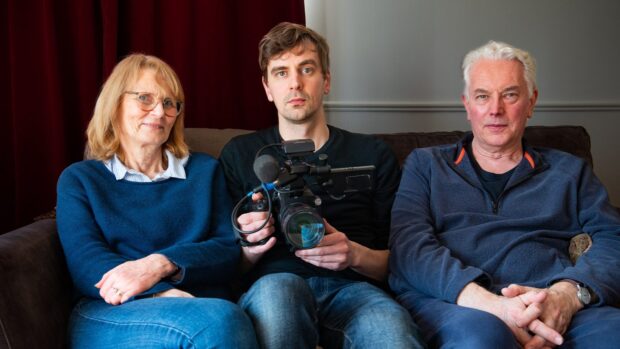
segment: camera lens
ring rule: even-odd
[[[296,203],[288,206],[282,213],[281,220],[283,233],[290,244],[297,248],[303,249],[312,248],[319,244],[325,233],[325,229],[322,218],[318,214],[314,208],[302,203]]]

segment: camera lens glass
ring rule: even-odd
[[[318,214],[314,208],[304,204],[297,204],[287,208],[286,212],[283,212],[282,222],[283,224],[283,231],[289,243],[297,248],[305,249],[315,247],[320,242],[324,235],[325,229],[322,218]]]

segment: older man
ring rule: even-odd
[[[390,284],[401,302],[411,313],[431,346],[467,348],[539,348],[543,347],[610,348],[620,344],[620,309],[614,307],[620,303],[620,215],[610,204],[606,190],[583,160],[560,151],[530,147],[523,138],[524,128],[532,116],[538,93],[535,80],[536,70],[534,60],[527,52],[503,43],[490,42],[466,55],[463,64],[465,87],[462,98],[472,130],[459,144],[415,150],[407,159],[393,208],[390,244]],[[573,265],[568,256],[569,239],[582,232],[588,233],[593,242],[591,248]]]

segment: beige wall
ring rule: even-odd
[[[620,0],[522,0],[517,2],[501,0],[384,0],[306,0],[307,25],[325,36],[331,47],[332,90],[326,101],[329,123],[361,133],[470,129],[459,101],[462,87],[460,65],[464,53],[491,39],[505,41],[530,51],[537,58],[540,98],[531,125],[554,125],[567,124],[584,126],[591,135],[595,172],[607,187],[614,204],[620,207],[620,44],[620,22],[616,19],[620,11]]]

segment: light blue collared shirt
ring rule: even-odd
[[[140,172],[132,169],[128,169],[120,160],[116,154],[111,159],[104,162],[106,168],[112,172],[117,180],[125,180],[133,182],[155,182],[173,178],[186,179],[185,165],[187,164],[189,155],[181,159],[175,157],[169,150],[164,150],[168,161],[168,166],[166,170],[158,174],[152,179]]]

